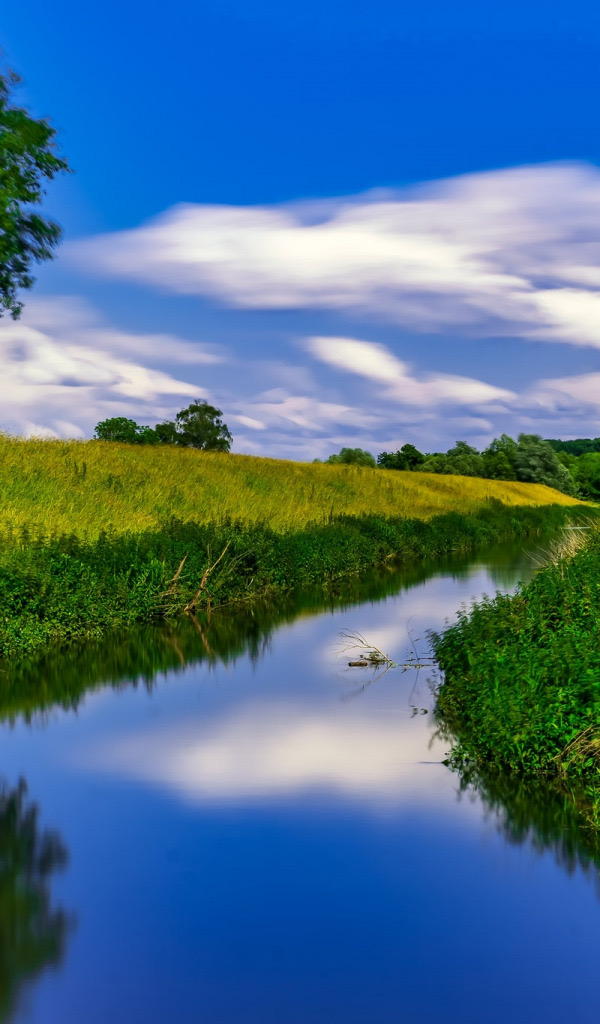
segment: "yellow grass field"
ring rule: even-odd
[[[583,504],[547,486],[471,478],[297,462],[167,447],[140,447],[95,441],[20,440],[2,436],[0,440],[0,533],[26,526],[36,534],[74,533],[92,541],[102,530],[139,531],[156,525],[170,517],[201,522],[229,518],[246,524],[266,524],[278,531],[294,530],[343,514],[356,516],[365,513],[425,518],[451,511],[470,512],[493,497],[508,505]]]

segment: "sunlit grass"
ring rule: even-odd
[[[546,486],[335,465],[305,463],[174,448],[139,447],[94,441],[23,440],[0,436],[0,532],[29,528],[41,534],[73,533],[92,540],[104,530],[137,531],[157,526],[170,517],[202,523],[230,519],[246,524],[264,524],[282,532],[328,521],[332,517],[370,513],[385,516],[406,516],[427,519],[447,511],[470,512],[494,497],[507,505],[575,504],[575,500]]]

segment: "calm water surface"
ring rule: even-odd
[[[371,670],[351,669],[335,647],[342,629],[356,629],[400,662],[415,648],[426,651],[425,629],[439,629],[464,601],[499,588],[508,589],[532,570],[522,546],[438,568],[374,575],[333,598],[304,594],[282,607],[214,615],[212,623],[146,631],[48,663],[36,679],[7,680],[0,750],[0,771],[5,781],[0,828],[14,861],[0,867],[0,1020],[41,1024],[252,1024],[360,1024],[596,1021],[600,925],[597,873],[573,841],[529,825],[528,809],[515,825],[513,811],[472,791],[460,793],[459,779],[442,764],[449,743],[436,737],[428,672],[390,671],[377,680]],[[28,789],[17,814],[15,788],[22,777]],[[40,807],[37,821],[26,812],[32,802]]]

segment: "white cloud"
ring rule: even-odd
[[[525,401],[528,405],[538,406],[551,412],[558,412],[566,410],[580,411],[584,416],[589,413],[590,408],[595,409],[596,413],[600,412],[600,373],[594,372],[568,377],[540,380]]]
[[[250,429],[261,431],[266,429],[266,424],[259,420],[249,416],[243,415],[237,415],[233,418],[242,425]]]
[[[282,421],[304,430],[317,432],[330,428],[332,424],[363,429],[380,425],[380,417],[353,406],[324,401],[310,395],[292,395],[284,388],[274,388],[258,396],[253,400],[245,403],[245,412],[250,413],[265,425],[281,426]]]
[[[214,363],[222,359],[218,352],[168,335],[150,335],[127,333],[103,324],[94,310],[80,300],[58,299],[51,300],[31,300],[20,320],[0,319],[0,400],[2,409],[0,427],[24,433],[48,436],[88,436],[95,422],[110,415],[161,417],[172,412],[172,406],[191,395],[208,396],[206,391],[149,364],[164,359],[180,364]]]
[[[387,319],[414,330],[489,336],[509,334],[600,347],[597,289],[600,283],[600,171],[586,165],[556,164],[469,175],[413,189],[305,204],[299,203],[271,207],[177,206],[140,228],[72,244],[71,255],[92,270],[147,282],[175,292],[207,295],[243,308],[327,308]]]
[[[331,337],[314,337],[307,341],[307,350],[318,359],[340,369],[377,381],[383,382],[386,386],[381,396],[409,406],[435,406],[447,404],[470,405],[484,405],[491,402],[511,400],[517,396],[513,392],[487,384],[478,380],[450,375],[430,375],[421,381],[412,376],[407,365],[400,361],[383,345],[355,339]]]

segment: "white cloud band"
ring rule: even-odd
[[[325,308],[383,318],[414,330],[487,336],[510,335],[600,347],[600,171],[590,166],[567,164],[528,167],[467,176],[414,189],[319,202],[271,207],[177,206],[140,228],[92,239],[70,246],[78,261],[98,272],[134,279],[177,292],[206,295],[242,308]]]

